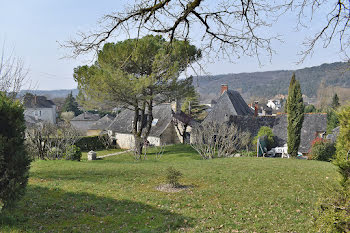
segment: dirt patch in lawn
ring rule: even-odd
[[[173,185],[169,184],[163,184],[158,186],[157,185],[156,190],[163,192],[173,193],[183,191],[191,188],[193,186],[187,185],[182,185],[176,186],[174,187]]]

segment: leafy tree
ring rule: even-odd
[[[310,104],[310,105],[305,106],[304,112],[307,113],[316,113],[317,111],[316,107],[314,105]]]
[[[327,132],[330,133],[331,133],[333,129],[339,126],[339,121],[337,112],[334,109],[330,108],[329,108],[326,110],[327,114]]]
[[[195,94],[186,97],[181,107],[181,110],[185,113],[189,115],[196,120],[199,121],[203,120],[207,114],[206,113],[207,106],[205,105],[201,105],[199,101],[199,94],[197,93],[193,93]]]
[[[335,93],[332,99],[331,108],[336,109],[340,106],[339,99],[338,95]]]
[[[25,131],[25,122],[23,113],[24,109],[18,101],[14,101],[5,96],[6,95],[0,92],[0,213],[2,208],[5,208],[12,204],[24,194],[28,179],[28,173],[30,162],[30,160],[25,149],[24,141]]]
[[[78,83],[79,97],[85,105],[93,106],[100,105],[115,107],[117,104],[134,111],[134,117],[132,127],[132,132],[134,136],[136,153],[141,156],[143,143],[147,138],[151,130],[153,118],[153,105],[165,102],[172,98],[176,98],[178,94],[184,95],[185,87],[188,80],[178,80],[180,73],[185,70],[188,65],[200,58],[201,52],[187,41],[174,41],[171,45],[164,39],[160,36],[154,36],[150,35],[139,39],[130,39],[116,43],[107,43],[98,53],[97,61],[93,65],[79,67],[74,70],[74,78]]]
[[[65,100],[62,110],[62,112],[74,112],[75,116],[81,114],[81,110],[78,108],[78,104],[73,96],[72,92],[70,93],[69,93]]]
[[[266,126],[262,126],[259,130],[257,135],[254,137],[253,141],[253,145],[256,150],[257,144],[257,140],[258,142],[259,137],[266,136],[267,140],[267,150],[269,150],[274,147],[274,135],[271,128]]]
[[[288,120],[287,133],[287,138],[288,152],[291,156],[296,157],[298,153],[298,150],[300,143],[301,130],[304,118],[304,107],[300,84],[298,80],[295,79],[295,74],[293,74],[290,84],[288,92],[287,107]]]

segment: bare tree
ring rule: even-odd
[[[256,56],[264,52],[271,56],[274,52],[271,46],[272,41],[279,40],[278,35],[274,35],[267,30],[285,13],[297,15],[296,26],[314,27],[312,21],[314,14],[321,14],[327,19],[324,25],[318,26],[318,32],[313,36],[305,39],[301,62],[312,52],[317,42],[321,42],[325,48],[336,38],[340,40],[340,50],[345,53],[349,46],[349,35],[348,31],[350,15],[350,1],[332,0],[278,0],[274,1],[266,0],[233,0],[229,1],[223,0],[214,2],[207,0],[137,0],[133,5],[126,6],[123,10],[106,15],[100,20],[98,29],[90,32],[79,32],[77,39],[69,41],[62,46],[72,49],[74,57],[98,49],[107,40],[115,35],[127,35],[131,37],[139,37],[145,34],[154,33],[166,35],[171,41],[175,39],[198,39],[202,46],[203,51],[215,52],[219,55],[230,58],[234,56],[238,58],[243,55]]]
[[[247,146],[247,142],[246,138],[249,136],[247,132],[242,132],[233,124],[229,125],[226,123],[220,124],[212,122],[208,122],[192,130],[192,140],[191,145],[204,159],[208,159],[224,157],[229,157],[238,151]]]
[[[25,83],[28,72],[28,68],[26,68],[22,59],[18,57],[16,57],[12,51],[9,55],[5,53],[5,43],[4,43],[2,48],[0,60],[0,92],[4,92],[10,95],[11,94],[12,94],[14,98],[16,95]]]
[[[71,146],[75,144],[79,138],[79,133],[70,124],[66,123],[62,123],[57,126],[50,123],[42,122],[44,123],[37,124],[32,127],[28,128],[26,132],[26,141],[28,150],[33,158],[44,159],[61,159],[67,153]]]

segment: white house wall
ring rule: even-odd
[[[25,109],[24,113],[25,114],[23,115],[35,117],[33,118],[38,119],[54,124],[56,123],[56,106],[51,107],[53,108],[29,108]]]

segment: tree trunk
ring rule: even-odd
[[[135,135],[134,134],[135,146],[135,153],[137,158],[140,159],[141,159],[141,157],[143,149],[143,141],[142,137]]]

